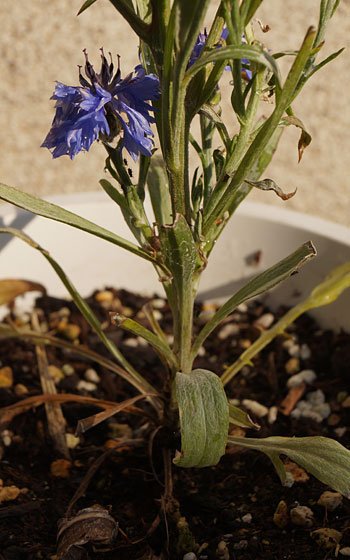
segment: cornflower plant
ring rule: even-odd
[[[132,319],[115,313],[110,317],[114,324],[145,339],[160,356],[164,364],[164,390],[162,394],[130,364],[104,332],[97,318],[53,257],[22,232],[3,227],[2,232],[15,234],[41,252],[58,274],[80,310],[113,356],[114,363],[91,353],[99,361],[132,384],[154,409],[156,423],[181,433],[181,448],[172,460],[178,467],[204,467],[217,464],[229,444],[263,451],[269,457],[284,484],[287,478],[280,455],[287,455],[325,483],[350,497],[350,452],[337,442],[323,437],[306,438],[236,438],[228,435],[230,423],[248,428],[256,427],[246,413],[228,403],[225,386],[251,358],[305,310],[328,303],[349,285],[349,266],[342,266],[314,290],[308,299],[294,308],[219,376],[209,370],[193,369],[193,363],[202,344],[218,325],[241,303],[268,290],[289,276],[316,254],[312,243],[308,242],[278,263],[257,276],[226,301],[193,339],[192,331],[194,303],[200,280],[216,242],[235,210],[253,188],[271,189],[284,198],[288,198],[272,180],[261,178],[275,151],[284,129],[291,125],[300,127],[299,157],[311,139],[302,122],[293,114],[292,103],[312,75],[341,53],[341,49],[318,64],[315,60],[322,48],[327,25],[340,0],[321,0],[318,27],[308,29],[299,50],[273,53],[255,38],[252,23],[256,11],[262,0],[221,0],[211,26],[204,32],[204,20],[210,0],[109,0],[139,38],[141,63],[123,79],[119,59],[117,66],[101,51],[102,64],[99,72],[95,71],[85,51],[85,67],[79,71],[79,86],[69,86],[57,82],[53,97],[56,112],[51,129],[42,144],[57,158],[67,154],[72,159],[98,141],[107,153],[105,168],[110,177],[100,182],[105,192],[118,206],[136,241],[131,242],[69,211],[4,185],[0,187],[1,198],[34,213],[81,229],[131,252],[152,264],[164,290],[172,312],[174,341],[171,347],[150,307],[147,312],[151,328],[147,329]],[[219,80],[226,71],[232,75],[231,106],[238,123],[238,132],[231,136],[221,117]],[[260,100],[267,97],[272,105],[271,116],[258,120],[257,116]],[[197,152],[202,170],[190,171],[189,150],[191,144]],[[277,59],[288,55],[291,61],[286,79],[282,81]],[[138,175],[135,181],[124,158],[126,151],[138,165]],[[37,340],[39,336],[29,331],[15,331],[11,335]],[[198,141],[191,133],[192,122],[199,119],[201,137]],[[154,216],[147,215],[144,204],[147,189]],[[56,339],[40,334],[40,340],[62,344]],[[214,147],[214,132],[220,135],[221,148]],[[80,11],[88,8],[97,0],[87,0]],[[131,404],[129,400],[116,406],[120,410]]]

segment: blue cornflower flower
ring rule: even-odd
[[[207,32],[205,28],[203,34],[199,33],[195,44],[192,51],[187,67],[188,68],[197,60],[202,51],[207,39]],[[252,74],[251,70],[243,68],[242,73],[242,77],[248,81],[252,80]],[[220,41],[227,39],[228,35],[228,29],[225,27],[222,32],[219,43],[217,44],[217,48],[221,47]],[[242,63],[249,66],[249,60],[245,59],[242,59]],[[230,70],[230,66],[228,64],[225,68],[225,70]],[[244,34],[242,43],[246,43]]]
[[[118,56],[118,71],[113,75],[114,66],[112,61],[108,63],[101,48],[102,64],[100,74],[96,73],[88,59],[87,54],[84,50],[86,61],[85,68],[86,80],[79,67],[79,78],[80,86],[73,87],[57,82],[55,90],[51,99],[55,100],[56,113],[51,128],[42,145],[52,151],[54,159],[67,154],[72,160],[81,150],[88,151],[92,143],[103,135],[110,141],[123,131],[121,147],[126,149],[135,162],[139,153],[151,157],[152,140],[153,134],[150,127],[155,118],[149,113],[155,109],[145,101],[151,101],[159,97],[159,79],[153,74],[146,75],[144,68],[140,65],[136,66],[135,70],[124,79],[121,79]]]

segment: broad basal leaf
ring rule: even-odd
[[[337,441],[323,437],[310,437],[292,438],[275,436],[261,439],[251,438],[237,438],[229,436],[228,443],[264,452],[272,461],[283,484],[286,482],[286,476],[279,455],[285,455],[289,457],[322,482],[341,493],[348,498],[350,498],[350,451],[344,447]]]
[[[175,379],[176,387],[176,397],[179,408],[181,435],[181,453],[178,453],[174,460],[175,465],[185,467],[203,467],[216,465],[225,451],[229,421],[229,407],[222,383],[217,375],[212,372],[201,369],[197,369],[188,374],[178,372]]]

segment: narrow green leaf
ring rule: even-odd
[[[293,197],[296,193],[297,188],[292,192],[288,193],[284,193],[282,190],[272,179],[267,178],[262,180],[257,181],[253,181],[246,179],[245,182],[252,186],[261,190],[266,191],[272,190],[283,200],[287,200]]]
[[[132,319],[117,313],[112,312],[110,315],[112,323],[134,334],[143,338],[169,363],[170,367],[176,370],[178,366],[175,356],[167,343],[151,331]]]
[[[135,11],[131,0],[109,0],[116,9],[124,18],[139,37],[148,44],[150,38],[149,33],[149,26],[137,15]]]
[[[50,254],[22,231],[11,228],[0,228],[0,234],[5,233],[13,235],[17,237],[41,253],[50,264],[57,274],[73,299],[79,310],[100,338],[106,347],[118,361],[134,379],[134,385],[142,393],[155,392],[154,388],[133,368],[117,348],[113,342],[107,337],[102,329],[99,321],[85,300],[80,295],[72,283],[58,263],[52,258]]]
[[[83,4],[79,10],[77,14],[78,16],[91,6],[93,4],[97,1],[95,0],[86,0]]]
[[[217,375],[212,372],[201,369],[197,369],[188,374],[177,372],[175,380],[176,388],[176,397],[179,409],[181,432],[181,451],[173,460],[176,465],[183,467],[203,467],[216,465],[225,451],[229,421],[229,409],[227,399],[220,380]]]
[[[0,199],[4,200],[32,213],[44,217],[63,223],[92,234],[127,250],[146,260],[156,264],[157,262],[151,255],[131,242],[126,240],[98,225],[78,215],[56,205],[14,188],[0,183]]]
[[[172,208],[167,175],[165,169],[165,163],[159,156],[152,156],[150,167],[147,178],[147,183],[150,195],[153,210],[156,222],[160,225],[163,225],[172,223]]]
[[[336,268],[327,275],[326,279],[315,288],[307,298],[293,307],[276,323],[269,329],[263,331],[259,338],[246,350],[240,356],[232,365],[227,368],[221,378],[224,385],[230,381],[241,369],[244,365],[250,363],[253,357],[264,348],[278,335],[282,334],[295,319],[308,310],[332,303],[345,289],[350,287],[350,261]]]
[[[304,265],[308,260],[316,255],[316,250],[310,241],[303,245],[290,255],[257,276],[232,296],[215,314],[199,333],[193,345],[191,356],[193,360],[196,356],[200,347],[212,331],[239,305],[249,299],[269,290],[287,278],[294,272]]]
[[[269,142],[283,115],[290,105],[294,93],[303,72],[311,51],[316,32],[314,28],[310,27],[306,35],[300,50],[289,72],[283,87],[278,96],[275,109],[265,123],[261,128],[246,152],[237,169],[235,170],[228,165],[226,170],[227,172],[226,176],[218,182],[208,202],[203,227],[203,234],[207,235],[217,221],[234,201],[237,191],[251,169],[255,167]],[[230,173],[234,171],[231,179]]]
[[[274,436],[260,439],[252,438],[236,438],[229,435],[228,443],[239,446],[257,450],[265,453],[270,457],[282,454],[287,456],[297,463],[307,471],[312,474],[322,482],[350,499],[350,452],[338,442],[334,440],[320,436],[314,437],[291,437],[293,438]],[[279,474],[283,477],[281,468],[277,465]],[[274,461],[274,466],[278,464]]]
[[[259,424],[253,422],[248,413],[237,407],[229,403],[229,422],[237,426],[244,428],[259,430],[261,428]]]
[[[202,67],[210,63],[223,60],[240,60],[244,58],[266,67],[275,75],[277,83],[281,85],[281,79],[279,69],[274,58],[265,51],[256,46],[246,45],[239,46],[228,46],[220,48],[216,48],[212,51],[199,57],[195,63],[187,70],[186,77],[191,77],[197,73]]]
[[[227,150],[229,150],[231,143],[231,139],[224,123],[219,115],[213,108],[211,105],[206,104],[202,106],[200,112],[210,119],[215,125]]]

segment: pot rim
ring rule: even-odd
[[[350,246],[350,227],[345,226],[322,218],[293,210],[258,202],[253,202],[248,200],[239,206],[236,212],[240,215],[249,217],[262,219],[267,222],[280,223],[286,226],[290,226],[324,236],[346,245]],[[106,203],[110,202],[104,192],[98,191],[89,191],[85,192],[56,194],[44,197],[45,200],[64,207],[67,203],[75,205],[98,203]],[[24,212],[23,210],[8,203],[0,204],[0,217],[4,219],[6,226],[20,212]]]

